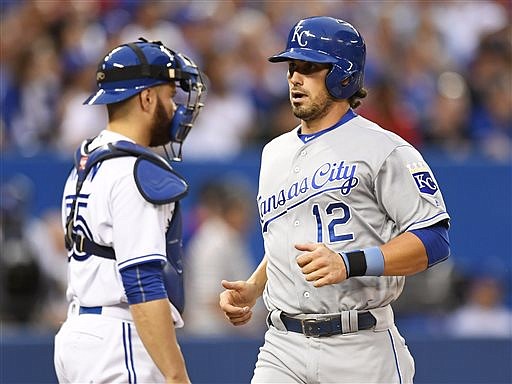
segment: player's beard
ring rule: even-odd
[[[160,98],[157,99],[157,104],[155,113],[153,117],[153,122],[151,130],[151,137],[150,146],[154,147],[167,144],[171,141],[170,132],[170,125],[171,119],[168,114]]]
[[[335,100],[328,92],[324,92],[313,99],[309,93],[306,94],[308,103],[302,103],[298,105],[291,104],[293,114],[298,118],[304,121],[310,121],[319,119],[327,115],[331,108]]]

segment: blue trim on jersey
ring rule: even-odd
[[[343,124],[358,116],[352,109],[349,109],[342,117],[339,121],[332,126],[321,131],[311,134],[302,134],[300,127],[297,133],[299,139],[305,143],[309,142],[318,137],[324,134],[333,130]]]
[[[128,323],[127,322],[128,330],[129,345],[130,363],[133,374],[133,383],[136,384],[137,382],[137,378],[134,365],[133,345],[132,341],[131,330],[131,325]]]
[[[125,365],[128,375],[128,383],[131,384],[132,382],[130,369],[128,363],[129,356],[127,344],[131,341],[128,339],[127,341],[127,334],[126,327],[129,325],[123,321],[122,325],[123,341],[123,345],[125,361]]]
[[[436,218],[437,217],[441,215],[447,214],[446,210],[441,212],[429,218],[412,223],[406,230],[407,232],[408,228],[409,228],[417,224],[418,224],[429,221]]]
[[[450,246],[447,226],[447,222],[439,222],[431,226],[409,231],[414,234],[421,240],[425,247],[428,259],[428,268],[448,258],[450,254]]]
[[[402,376],[399,365],[397,353],[393,337],[390,330],[388,328],[388,331],[387,331],[390,338],[392,348],[396,367],[399,380],[399,384],[402,384],[403,380],[402,381]]]
[[[270,219],[265,222],[264,223],[262,227],[262,231],[264,234],[267,230],[268,225],[273,221],[286,214],[287,212],[288,214],[288,210],[286,210],[281,213]]]
[[[167,293],[164,285],[162,271],[162,263],[158,261],[153,261],[145,263],[139,264],[127,267],[121,271],[121,275],[129,305],[166,298],[167,298]]]
[[[121,272],[124,268],[127,268],[134,265],[133,262],[134,260],[138,260],[147,258],[153,256],[157,256],[160,258],[156,259],[144,260],[138,264],[142,264],[148,262],[159,261],[163,263],[164,263],[166,259],[166,255],[156,254],[149,254],[147,255],[143,255],[118,263],[118,267]],[[128,263],[132,263],[131,265],[125,266]]]
[[[78,198],[83,198],[87,199],[88,198],[90,194],[79,193],[78,196]],[[76,195],[76,194],[65,195],[65,200],[70,199],[74,200]]]

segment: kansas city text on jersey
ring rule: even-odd
[[[343,160],[339,162],[326,162],[316,169],[312,174],[283,187],[276,193],[266,197],[258,196],[258,203],[261,225],[264,233],[269,223],[289,210],[317,195],[326,191],[338,189],[343,196],[347,196],[358,183],[359,181],[356,176],[357,168],[356,164],[345,163]],[[286,209],[280,213],[275,211],[284,206]]]

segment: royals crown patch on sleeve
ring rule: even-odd
[[[407,166],[420,192],[425,194],[434,195],[438,191],[438,187],[432,174],[430,170],[425,163],[421,162],[409,164]]]

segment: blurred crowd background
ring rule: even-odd
[[[286,65],[269,65],[266,58],[283,49],[291,26],[301,17],[312,15],[330,15],[350,21],[362,32],[368,47],[365,82],[371,93],[360,112],[391,130],[395,130],[419,149],[429,146],[437,147],[454,156],[463,156],[474,150],[496,160],[509,161],[512,153],[512,83],[511,6],[509,1],[275,1],[152,1],[116,0],[12,1],[2,0],[1,70],[2,149],[18,151],[28,155],[48,149],[71,153],[83,137],[94,135],[106,122],[104,107],[82,107],[82,102],[94,87],[95,72],[99,58],[119,43],[137,40],[140,36],[161,41],[166,45],[193,58],[210,78],[209,100],[186,145],[186,158],[229,157],[263,143],[294,125],[287,100]]]
[[[367,43],[365,85],[370,92],[357,112],[404,137],[419,150],[437,153],[457,163],[476,157],[497,165],[512,164],[512,6],[508,0],[484,1],[254,1],[232,0],[215,1],[51,0],[41,1],[1,0],[0,91],[0,152],[28,159],[49,152],[69,158],[83,138],[95,136],[106,124],[106,112],[102,106],[82,106],[82,102],[94,90],[97,61],[113,46],[142,37],[160,42],[195,59],[210,80],[206,105],[184,145],[184,161],[229,161],[248,153],[258,153],[267,141],[298,124],[289,108],[285,64],[270,65],[266,58],[284,48],[290,27],[303,16],[328,15],[348,20],[360,30]],[[65,315],[66,258],[58,209],[36,218],[26,214],[24,204],[31,199],[31,184],[22,177],[2,181],[1,266],[1,321],[55,328]],[[226,326],[217,306],[220,279],[246,279],[260,255],[251,255],[246,240],[249,222],[257,215],[249,186],[228,176],[196,186],[200,191],[188,218],[192,223],[186,237],[189,293],[188,332],[207,335],[226,334],[241,330]],[[510,281],[486,276],[468,278],[459,274],[450,261],[411,279],[402,298],[395,306],[398,315],[442,313],[443,323],[435,331],[511,338]],[[491,319],[494,327],[481,327]],[[254,327],[244,332],[262,332]]]

